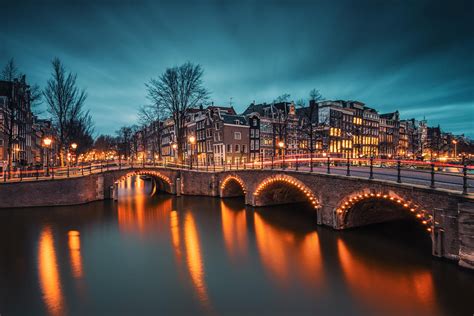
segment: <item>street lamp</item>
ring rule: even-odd
[[[48,137],[46,137],[43,141],[44,144],[47,149],[46,151],[47,155],[47,157],[46,161],[47,167],[46,176],[49,177],[49,164],[50,166],[49,157],[49,153],[52,143],[52,139]]]
[[[176,151],[177,147],[178,147],[176,143],[173,143],[171,146],[173,150],[173,155],[175,163],[177,158],[176,154]]]
[[[190,165],[190,169],[192,169],[193,157],[194,148],[193,148],[196,141],[196,140],[195,136],[191,135],[188,139],[190,144],[191,144],[191,150]]]
[[[457,141],[456,140],[452,140],[452,142],[454,145],[454,157],[458,156],[457,155]]]
[[[280,154],[282,157],[282,163],[281,168],[284,169],[285,161],[284,149],[284,145],[285,145],[283,141],[280,141],[279,140],[278,145],[280,149]]]
[[[72,158],[74,163],[75,158],[75,154],[76,156],[75,152],[78,146],[77,143],[73,143],[72,142],[71,147],[74,152],[74,156]]]

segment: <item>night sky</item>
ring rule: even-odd
[[[237,111],[242,111],[252,102],[270,102],[283,93],[291,93],[291,99],[307,98],[310,89],[318,88],[326,99],[348,99],[361,101],[381,112],[400,110],[402,118],[426,118],[432,126],[440,124],[444,130],[474,136],[474,1],[277,1],[170,1],[164,2],[152,1],[136,4],[132,1],[14,1],[0,0],[0,65],[13,57],[30,82],[44,86],[51,70],[50,60],[58,56],[69,69],[78,74],[78,82],[89,91],[87,105],[96,123],[96,133],[114,133],[121,125],[135,123],[138,106],[147,103],[144,82],[162,73],[165,68],[189,61],[201,64],[205,70],[204,82],[211,92],[211,99],[217,105],[228,105],[231,99]]]

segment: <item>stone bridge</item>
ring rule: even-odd
[[[65,205],[85,203],[90,201],[114,198],[118,182],[128,177],[136,175],[147,175],[154,179],[154,192],[160,191],[178,195],[199,195],[219,197],[223,198],[241,196],[245,197],[245,203],[254,207],[301,202],[305,202],[314,212],[314,217],[318,224],[329,226],[335,229],[344,229],[410,217],[420,221],[432,238],[433,255],[459,261],[462,266],[474,268],[474,198],[470,195],[466,195],[443,189],[436,189],[410,184],[404,184],[383,180],[371,180],[363,178],[296,171],[268,170],[241,170],[213,172],[160,168],[138,168],[107,171],[82,177],[19,183],[7,183],[0,185],[0,207],[25,207],[49,205]],[[297,207],[288,212],[298,212]]]

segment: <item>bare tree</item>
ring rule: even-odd
[[[167,118],[163,110],[159,107],[152,105],[144,105],[139,108],[138,115],[138,119],[139,123],[142,127],[143,133],[142,138],[143,146],[146,151],[148,147],[151,147],[151,152],[153,160],[157,152],[160,160],[162,155],[161,149],[161,145],[163,121]]]
[[[302,133],[307,137],[308,141],[308,149],[310,153],[313,153],[314,151],[316,127],[318,126],[318,103],[316,102],[323,100],[321,93],[315,89],[311,89],[309,96],[309,103],[306,108],[305,104],[303,100],[297,103],[299,110],[301,121],[301,129]]]
[[[87,123],[91,123],[89,112],[84,109],[84,105],[87,95],[84,89],[80,90],[76,83],[77,75],[70,72],[66,72],[65,68],[59,59],[55,57],[52,61],[53,72],[52,70],[52,78],[47,81],[47,86],[42,93],[47,103],[49,112],[52,116],[53,122],[58,134],[58,144],[60,151],[61,165],[64,165],[64,154],[70,145],[72,128],[78,122]]]
[[[194,108],[208,99],[209,93],[207,89],[203,86],[203,70],[201,66],[187,62],[185,64],[166,69],[164,73],[157,79],[151,79],[146,85],[148,95],[147,96],[152,103],[156,107],[156,111],[172,117],[174,124],[178,153],[178,159],[182,162],[185,127],[185,121],[186,115],[190,109]]]
[[[7,81],[14,81],[12,80],[17,79],[22,76],[21,75],[18,68],[15,63],[14,58],[11,58],[6,64],[2,70],[1,73],[1,79]]]
[[[119,159],[120,161],[123,156],[126,161],[130,156],[130,155],[132,144],[132,140],[133,132],[132,127],[128,126],[122,126],[117,132],[116,130],[117,139],[116,137],[117,150],[119,155]]]
[[[305,136],[308,141],[308,146],[307,148],[311,155],[310,156],[311,161],[309,162],[312,170],[312,162],[313,154],[315,150],[315,142],[318,137],[317,133],[318,121],[318,103],[316,102],[323,100],[323,97],[319,91],[320,90],[312,89],[309,94],[309,103],[306,108],[304,100],[300,100],[297,104],[299,110],[300,122],[300,126],[301,134]]]

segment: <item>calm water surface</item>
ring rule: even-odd
[[[242,199],[221,200],[216,198],[159,196],[151,198],[147,194],[149,182],[138,179],[122,184],[120,200],[91,203],[80,206],[6,210],[0,211],[0,312],[1,316],[16,315],[193,315],[197,314],[274,315],[474,315],[474,272],[460,268],[454,263],[431,257],[430,239],[424,230],[415,223],[399,222],[340,232],[315,225],[315,217],[302,205],[295,205],[253,209],[245,206]]]

